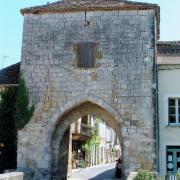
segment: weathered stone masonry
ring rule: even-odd
[[[76,118],[85,113],[94,113],[108,117],[106,120],[115,130],[120,140],[122,148],[124,172],[127,174],[131,171],[135,171],[140,168],[152,170],[156,170],[155,137],[155,107],[153,104],[154,93],[153,88],[155,81],[155,71],[154,67],[156,43],[156,16],[155,9],[143,10],[132,10],[94,11],[87,11],[87,19],[90,23],[88,27],[84,27],[85,12],[70,12],[48,13],[34,14],[30,13],[24,14],[24,27],[22,53],[22,68],[29,90],[31,100],[36,106],[35,112],[30,122],[18,135],[18,166],[31,169],[34,173],[36,179],[49,179],[53,175],[58,175],[58,152],[62,135]],[[98,51],[94,68],[85,69],[77,67],[76,54],[75,45],[82,41],[89,41],[96,42]],[[80,109],[84,109],[83,113]]]

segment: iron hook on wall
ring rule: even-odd
[[[87,12],[85,10],[85,21],[84,25],[85,27],[89,26],[90,22],[91,21],[87,21]]]

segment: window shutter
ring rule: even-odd
[[[94,67],[95,55],[95,43],[93,42],[82,42],[78,44],[77,54],[78,56],[77,55],[78,59],[78,67],[82,67],[87,68]]]
[[[86,43],[85,48],[85,66],[86,68],[90,67],[94,67],[94,43],[92,42],[88,42],[90,43]]]
[[[85,67],[85,59],[84,61],[85,53],[85,48],[83,44],[84,43],[80,43],[79,42],[77,51],[78,63],[78,67]]]

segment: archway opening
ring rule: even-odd
[[[104,108],[94,103],[88,101],[80,104],[67,111],[61,116],[57,122],[52,139],[52,145],[51,143],[52,151],[52,172],[54,179],[65,179],[69,175],[73,172],[71,170],[76,168],[95,165],[99,164],[112,163],[120,156],[123,162],[123,154],[121,128],[121,120],[116,118]]]

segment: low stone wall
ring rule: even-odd
[[[23,180],[23,173],[21,172],[12,172],[10,173],[0,174],[0,180]]]

